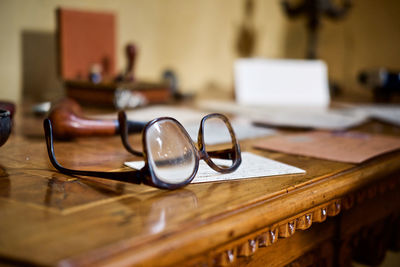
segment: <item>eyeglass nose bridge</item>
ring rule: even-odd
[[[202,149],[198,149],[197,151],[199,160],[204,160],[209,157],[208,156],[208,155],[204,148]]]

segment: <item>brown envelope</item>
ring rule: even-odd
[[[400,138],[389,136],[375,134],[371,134],[354,131],[342,132],[314,131],[305,133],[274,136],[259,142],[255,145],[256,148],[272,150],[292,154],[307,156],[336,161],[352,163],[360,163],[375,156],[395,150],[400,148]]]

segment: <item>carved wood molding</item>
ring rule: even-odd
[[[339,198],[331,200],[325,203],[270,226],[245,237],[236,242],[228,249],[225,247],[214,255],[212,260],[207,263],[202,263],[198,266],[228,266],[234,263],[238,257],[249,257],[255,254],[261,248],[270,246],[277,242],[279,238],[285,238],[290,237],[295,234],[296,230],[305,230],[311,227],[313,223],[320,223],[325,221],[329,217],[337,216],[341,211],[350,209],[356,205],[364,202],[365,200],[375,198],[378,194],[382,194],[395,189],[400,185],[400,177],[397,176],[366,187],[356,192],[351,193]]]

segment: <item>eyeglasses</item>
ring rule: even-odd
[[[54,149],[52,127],[50,119],[44,119],[44,126],[48,155],[53,166],[59,171],[66,174],[75,175],[91,176],[139,184],[142,183],[164,189],[174,189],[182,187],[191,182],[195,176],[199,168],[199,161],[202,159],[214,170],[221,173],[229,173],[234,171],[241,165],[241,156],[240,147],[236,138],[232,127],[227,117],[221,114],[216,113],[207,115],[201,120],[198,137],[197,147],[181,124],[173,118],[167,117],[163,117],[152,120],[145,125],[142,131],[142,140],[143,152],[133,149],[129,142],[128,133],[129,123],[124,112],[119,112],[120,133],[123,145],[131,153],[144,158],[145,166],[139,170],[115,172],[106,172],[79,170],[70,169],[61,166],[55,158]],[[207,132],[212,131],[215,129],[221,130],[221,135],[225,135],[228,142],[222,145],[215,145],[209,142],[207,138]]]

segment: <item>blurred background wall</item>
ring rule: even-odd
[[[49,100],[62,94],[61,84],[57,76],[55,32],[56,28],[55,11],[56,7],[67,7],[80,9],[113,11],[117,17],[117,67],[121,71],[125,63],[123,50],[126,43],[131,41],[137,44],[140,52],[136,69],[137,77],[150,80],[158,80],[164,68],[172,68],[178,73],[182,90],[195,92],[215,88],[231,93],[233,88],[232,65],[238,55],[236,48],[240,25],[244,22],[244,0],[96,0],[0,0],[0,99],[19,101],[24,97],[32,97],[43,100]],[[344,88],[345,92],[356,95],[365,93],[356,82],[356,75],[362,69],[381,66],[400,70],[400,0],[353,0],[353,7],[344,19],[336,23],[324,19],[320,35],[318,53],[320,57],[327,62],[331,78]],[[285,15],[278,0],[254,0],[253,22],[255,37],[255,42],[253,56],[273,58],[303,58],[305,54],[306,34],[304,19],[289,20]]]

